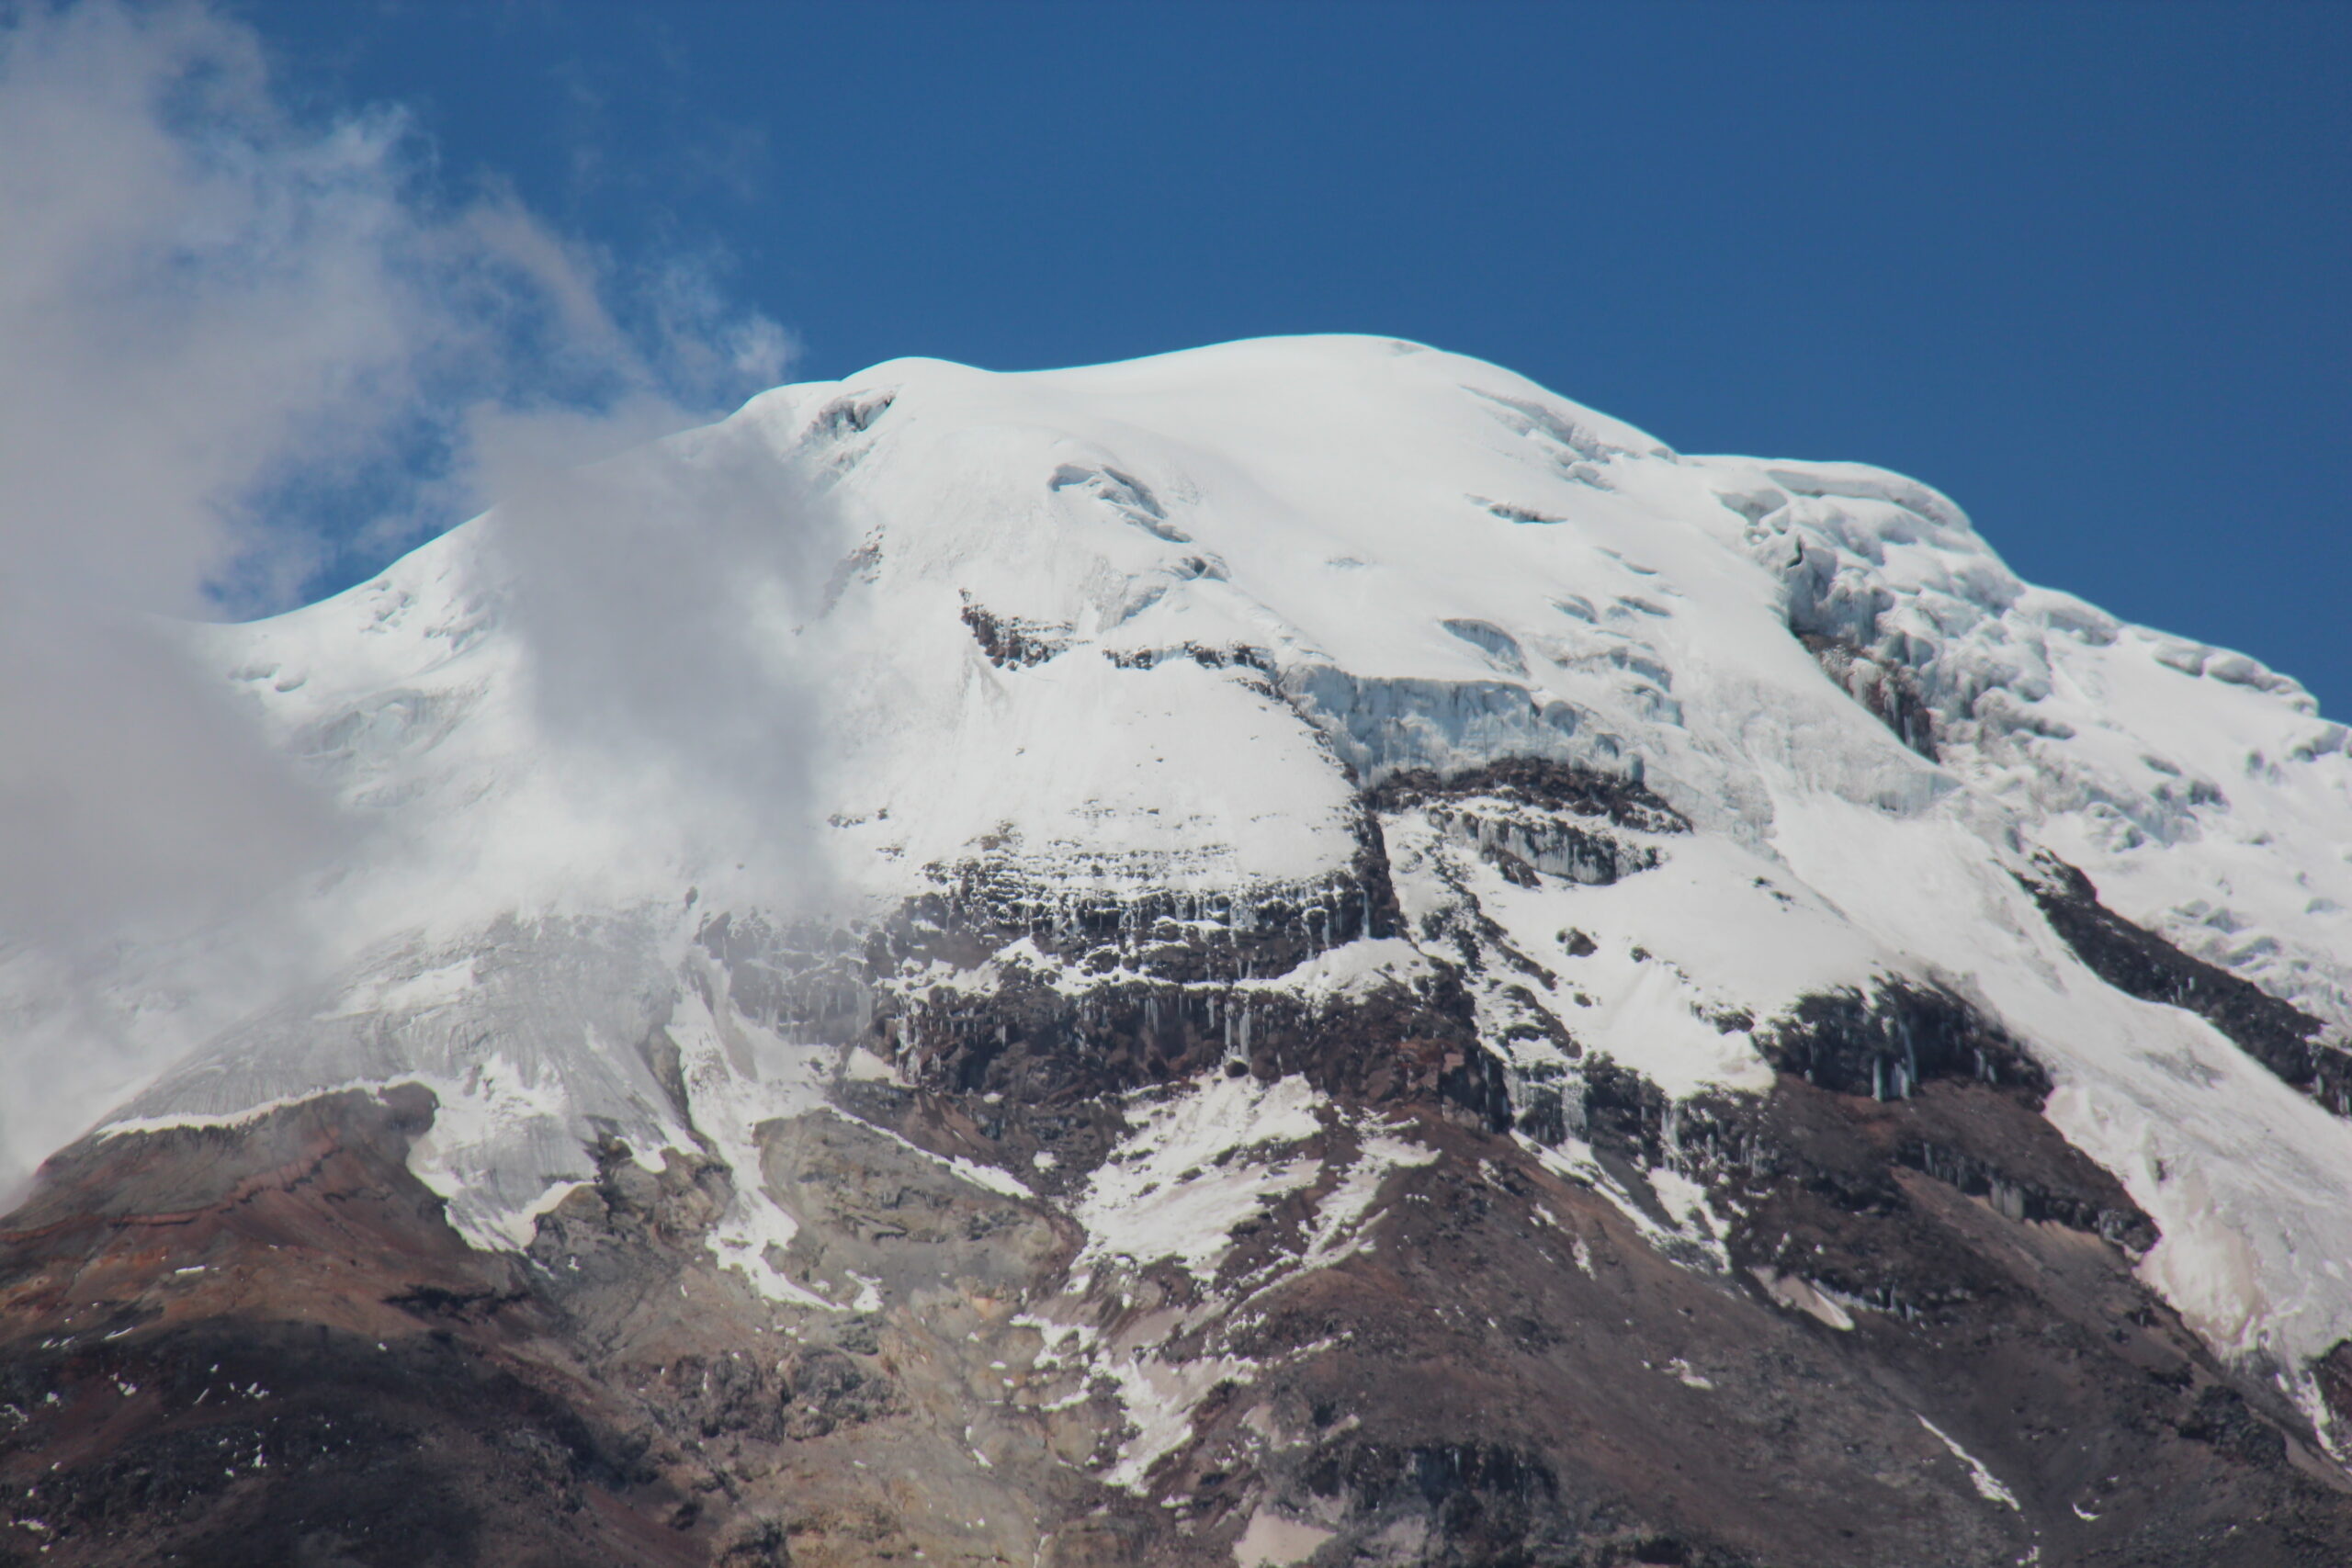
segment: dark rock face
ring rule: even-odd
[[[1964,1077],[2020,1088],[2038,1107],[2050,1087],[2047,1076],[2016,1042],[1962,998],[1942,988],[1906,982],[1883,981],[1868,996],[1847,989],[1804,998],[1789,1014],[1760,1031],[1758,1043],[1776,1067],[1834,1092],[1899,1100],[1933,1079]]]
[[[2045,853],[2037,859],[2039,875],[2023,881],[2052,925],[2080,960],[2104,981],[2132,997],[2196,1012],[2277,1076],[2340,1115],[2352,1116],[2352,1055],[2320,1040],[2322,1022],[2234,975],[2192,956],[2105,908],[2086,874]]]
[[[860,1042],[895,1075],[841,1080],[830,1109],[763,1123],[755,1170],[673,1149],[654,1164],[611,1139],[520,1256],[469,1251],[406,1163],[437,1111],[422,1089],[333,1095],[231,1127],[128,1135],[76,1145],[0,1233],[0,1564],[933,1564],[1817,1568],[2334,1564],[2352,1561],[2352,1484],[2271,1384],[2217,1361],[2132,1272],[2157,1234],[2120,1185],[2042,1119],[2050,1079],[2029,1050],[1956,992],[1913,981],[1810,997],[1774,1020],[1740,1019],[1779,1072],[1769,1093],[1681,1100],[1551,1025],[1552,1067],[1512,1066],[1555,977],[1465,899],[1419,936],[1426,971],[1312,1000],[1252,986],[1355,937],[1406,935],[1381,823],[1418,811],[1467,854],[1507,853],[1536,879],[1643,875],[1688,824],[1633,780],[1517,762],[1457,780],[1403,773],[1370,794],[1350,875],[1213,904],[1170,893],[1059,902],[983,863],[873,931],[713,917],[700,948],[732,1005],[793,1033]],[[1149,1120],[1207,1092],[1302,1081],[1314,1090],[1311,1136],[1228,1150],[1170,1179],[1213,1185],[1256,1163],[1286,1170],[1198,1267],[1098,1247],[1082,1203]],[[760,1297],[707,1245],[741,1184],[755,1184],[798,1223],[770,1260],[844,1310]],[[2226,991],[2062,882],[2043,906],[2118,975],[2198,998]],[[1020,942],[987,987],[908,988],[899,977],[942,961],[967,971]],[[659,1030],[641,1047],[691,1125],[678,1048]],[[2333,1408],[2352,1411],[2352,1348],[2317,1369]],[[2233,992],[2220,1016],[2290,1025]],[[965,1159],[1022,1181],[975,1180]]]
[[[985,656],[998,668],[1023,668],[1048,660],[1065,650],[1071,639],[1069,627],[1046,626],[999,616],[967,599],[960,615]]]
[[[1014,975],[992,994],[933,1000],[903,1018],[886,1018],[881,1025],[916,1080],[951,1091],[1047,1106],[1193,1077],[1204,1071],[1243,1072],[1269,1081],[1296,1073],[1320,1088],[1368,1105],[1433,1102],[1450,1105],[1499,1132],[1510,1124],[1502,1067],[1479,1043],[1464,1000],[1451,987],[1387,987],[1365,998],[1317,1006],[1281,997],[1114,984],[1074,999],[1053,989],[1043,977]]]
[[[431,1122],[430,1100],[397,1091],[384,1098],[336,1095],[242,1128],[153,1134],[83,1147],[53,1165],[47,1188],[0,1235],[0,1472],[7,1495],[0,1561],[108,1563],[699,1563],[712,1560],[713,1538],[666,1523],[693,1494],[652,1456],[640,1424],[560,1359],[546,1359],[561,1329],[517,1259],[468,1252],[403,1164],[408,1139]]]
[[[1377,812],[1393,812],[1430,801],[1491,796],[1583,817],[1601,818],[1617,827],[1647,833],[1688,833],[1690,825],[1682,815],[1635,778],[1542,759],[1513,758],[1442,778],[1425,770],[1405,770],[1391,774],[1366,795],[1369,807]]]

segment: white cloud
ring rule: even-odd
[[[574,780],[594,779],[619,818],[657,824],[691,856],[726,849],[725,861],[750,867],[763,897],[805,903],[815,896],[811,775],[821,723],[799,649],[799,629],[819,612],[821,587],[844,548],[838,511],[760,428],[740,425],[698,431],[674,441],[646,442],[605,461],[582,461],[608,448],[615,415],[581,422],[492,412],[479,422],[472,444],[482,486],[499,501],[487,540],[512,591],[503,615],[531,655],[533,697],[541,730]],[[645,434],[655,434],[660,407],[646,412]]]
[[[608,270],[497,190],[453,197],[432,186],[428,146],[397,108],[305,120],[283,107],[253,31],[205,5],[90,4],[0,10],[0,967],[34,965],[65,989],[128,941],[160,942],[267,898],[347,848],[354,832],[266,747],[244,713],[186,671],[166,617],[254,614],[292,604],[337,541],[296,504],[307,496],[375,494],[372,541],[403,545],[471,508],[490,480],[509,485],[526,523],[538,496],[564,493],[566,462],[694,422],[717,400],[778,378],[790,344],[775,323],[729,310],[705,272],[663,266],[616,324]],[[82,1034],[18,1031],[49,1042],[43,1056],[0,1038],[0,1189],[146,1065],[128,1026],[85,996],[66,998]],[[583,644],[565,592],[593,599],[636,545],[628,504],[515,531],[550,582],[538,627],[618,691],[595,722],[668,722],[661,705],[637,701],[633,661]],[[655,669],[665,663],[656,626],[638,644]],[[557,683],[554,699],[586,709],[592,697]]]

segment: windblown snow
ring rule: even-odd
[[[1517,1071],[1573,1067],[1508,1007],[1552,1007],[1577,1037],[1679,1097],[1768,1087],[1754,1032],[1804,996],[1890,976],[1945,984],[1998,1020],[2052,1071],[2060,1130],[2120,1179],[2163,1233],[2143,1272],[2220,1349],[2267,1359],[2288,1377],[2351,1332],[2352,1125],[2284,1085],[2195,1014],[2124,997],[2076,962],[2017,880],[2045,850],[2085,870],[2114,911],[2322,1020],[2338,1038],[2352,1025],[2352,773],[2346,738],[2298,685],[2244,657],[2133,626],[2011,574],[1953,503],[1918,482],[1860,465],[1690,457],[1492,366],[1392,340],[1327,336],[1249,342],[1097,368],[1006,376],[922,359],[773,391],[664,450],[687,473],[791,472],[772,525],[820,536],[835,567],[821,596],[749,592],[708,604],[710,659],[760,659],[775,689],[810,711],[809,802],[780,803],[790,854],[740,854],[741,795],[651,736],[586,747],[541,701],[550,676],[494,512],[449,533],[356,590],[271,621],[191,633],[190,643],[362,827],[347,862],[300,898],[323,954],[311,980],[236,1006],[190,998],[203,949],[123,953],[107,974],[61,980],[26,950],[0,949],[0,996],[17,1040],[9,1092],[85,1103],[117,1131],[217,1119],[349,1083],[425,1082],[445,1109],[417,1167],[478,1246],[514,1246],[612,1134],[646,1157],[696,1144],[756,1170],[755,1128],[826,1103],[839,1077],[887,1073],[853,1029],[794,1037],[732,1011],[695,940],[716,915],[867,921],[978,873],[1039,902],[1170,891],[1213,922],[1261,890],[1353,875],[1362,791],[1408,769],[1449,775],[1507,758],[1547,758],[1645,782],[1692,830],[1624,835],[1644,863],[1607,879],[1513,829],[1507,801],[1476,818],[1408,807],[1384,825],[1408,936],[1328,930],[1314,961],[1246,984],[1305,998],[1409,975],[1446,957],[1412,938],[1464,898],[1565,982],[1531,1003],[1479,997],[1489,1045]],[[1213,1271],[1234,1217],[1312,1179],[1306,1090],[1233,1080],[1137,1111],[1136,1143],[1075,1204],[1096,1257],[1150,1253]],[[763,1290],[808,1293],[770,1266],[793,1224],[747,1180],[717,1245]],[[1329,1200],[1332,1247],[1354,1233],[1383,1171],[1426,1153],[1397,1145]],[[1476,852],[1477,836],[1517,833],[1531,876],[1510,879]],[[187,1050],[129,1094],[97,1065]],[[716,547],[683,514],[651,563]],[[908,997],[985,977],[937,967],[896,981]],[[660,1068],[663,1041],[683,1061],[684,1101]],[[686,631],[616,623],[616,640]],[[1257,1151],[1204,1168],[1208,1145]],[[17,1169],[46,1151],[0,1144]],[[848,978],[839,1016],[865,1016]]]

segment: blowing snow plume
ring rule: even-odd
[[[764,319],[728,316],[685,266],[664,273],[636,333],[616,321],[598,269],[503,195],[447,198],[426,179],[429,147],[395,107],[306,121],[283,107],[254,34],[209,7],[96,4],[6,10],[0,45],[0,964],[39,998],[0,1052],[0,1190],[144,1075],[315,962],[322,934],[287,916],[284,897],[350,855],[373,829],[287,759],[236,694],[191,656],[192,622],[265,614],[301,602],[334,562],[390,556],[480,504],[487,479],[560,428],[565,457],[582,461],[700,419],[715,402],[779,377],[785,338]],[[492,422],[499,453],[486,458],[473,434]]]

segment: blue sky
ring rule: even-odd
[[[1257,333],[1353,330],[1411,337],[1498,361],[1690,450],[1859,458],[1910,472],[1952,493],[2019,570],[2139,620],[2247,650],[2305,681],[2332,715],[2352,713],[2346,425],[2352,392],[2352,6],[2146,4],[236,4],[275,52],[278,93],[319,117],[370,104],[403,105],[433,149],[435,183],[457,194],[502,186],[623,279],[685,269],[797,338],[797,376],[829,377],[910,353],[1009,369],[1100,361]]]

